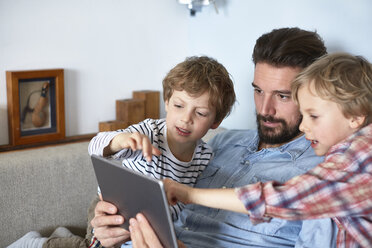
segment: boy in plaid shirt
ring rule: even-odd
[[[292,85],[292,95],[295,102],[299,105],[303,118],[300,129],[305,134],[316,154],[320,156],[325,155],[325,161],[313,169],[282,184],[273,181],[265,183],[261,182],[234,189],[194,189],[166,180],[166,188],[169,201],[173,204],[178,201],[204,205],[210,207],[225,209],[249,214],[252,222],[258,223],[269,220],[273,217],[291,220],[322,218],[332,218],[338,226],[337,247],[372,247],[372,92],[372,65],[362,57],[354,56],[344,53],[327,54],[315,62],[298,75]]]

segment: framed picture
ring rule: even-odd
[[[6,71],[7,89],[8,119],[9,127],[9,141],[10,145],[20,145],[49,142],[64,139],[65,135],[64,91],[64,69],[50,69],[48,70],[12,71]]]

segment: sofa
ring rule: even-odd
[[[59,145],[0,153],[0,206],[1,210],[0,241],[0,247],[5,247],[21,237],[28,232],[33,230],[38,231],[44,236],[49,236],[57,226],[65,226],[75,234],[84,236],[87,224],[87,211],[91,201],[95,198],[97,190],[97,184],[88,151],[88,141]]]
[[[0,153],[0,205],[1,211],[0,222],[0,247],[5,247],[21,237],[29,231],[38,231],[44,236],[49,236],[57,227],[62,226],[66,227],[75,234],[84,237],[87,225],[87,212],[91,202],[96,198],[97,184],[91,161],[87,151],[89,142],[86,141],[66,144]],[[206,142],[217,133],[223,131],[223,127],[207,132],[203,138]]]

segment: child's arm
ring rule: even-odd
[[[108,146],[105,147],[103,151],[103,156],[108,156],[117,152],[123,149],[130,149],[134,151],[141,149],[144,155],[147,159],[147,161],[151,161],[152,155],[157,155],[157,156],[161,154],[160,150],[153,146],[147,136],[143,134],[139,133],[128,133],[124,132],[115,136],[111,141]]]
[[[243,204],[238,198],[235,192],[235,189],[208,189],[194,188],[181,184],[169,179],[165,179],[164,183],[169,204],[173,205],[180,201],[186,204],[195,204],[202,205],[207,207],[216,208],[238,212],[243,213],[248,213]]]

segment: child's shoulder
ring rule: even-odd
[[[355,164],[362,163],[360,162],[366,160],[364,159],[370,160],[372,147],[372,124],[367,125],[369,126],[364,127],[343,141],[333,146],[328,153],[326,157],[326,161],[337,162],[335,163]]]
[[[345,143],[350,144],[349,146],[354,149],[353,146],[359,145],[362,146],[366,146],[371,147],[372,145],[372,124],[369,124],[356,132],[348,138],[347,138]]]
[[[153,135],[155,139],[159,137],[157,136],[164,136],[166,131],[166,124],[165,119],[154,119],[148,118],[136,124],[134,124],[130,126],[126,129],[128,132],[138,132],[147,135]]]
[[[201,139],[200,139],[197,144],[195,150],[197,151],[195,152],[206,153],[212,153],[213,151],[212,147],[207,143]]]
[[[372,148],[372,124],[370,124],[364,127],[353,135],[351,137],[349,140],[350,142],[350,149],[359,150],[371,150]]]
[[[139,125],[143,125],[153,130],[161,129],[165,127],[166,125],[166,120],[164,119],[154,119],[148,118],[144,120],[141,122],[137,124]]]

